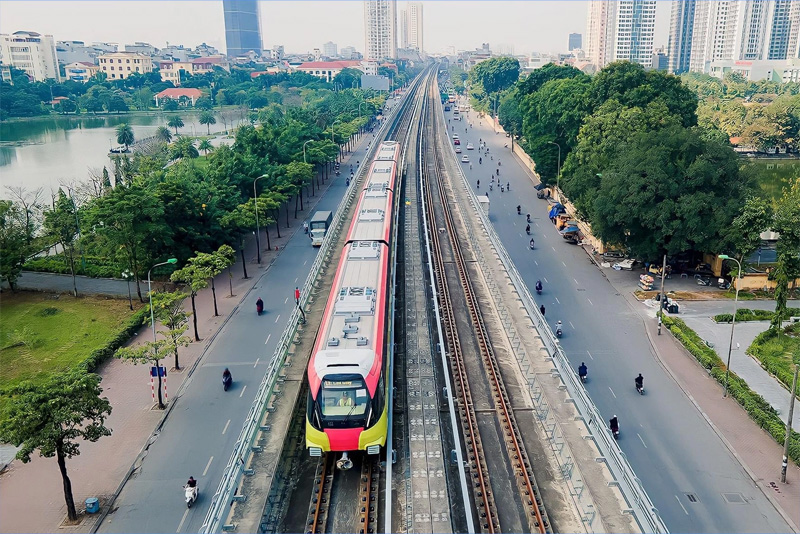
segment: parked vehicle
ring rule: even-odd
[[[309,233],[311,240],[313,246],[321,246],[328,229],[330,227],[332,220],[332,211],[317,211],[309,222]]]

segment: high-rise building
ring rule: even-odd
[[[587,21],[587,56],[596,67],[601,68],[612,61],[627,60],[649,67],[652,61],[656,0],[590,0]]]
[[[259,55],[262,50],[262,43],[259,12],[257,0],[223,0],[227,55],[231,57],[242,56],[252,51]]]
[[[398,29],[399,33],[400,47],[404,49],[408,48],[409,34],[407,10],[401,9],[399,12],[399,24]]]
[[[365,59],[376,61],[396,57],[396,38],[397,34],[396,27],[396,0],[364,0],[365,29]]]
[[[0,35],[0,64],[7,68],[12,66],[25,71],[29,77],[36,81],[42,82],[47,79],[61,80],[58,63],[55,41],[52,35],[42,35],[35,32],[23,31],[18,31],[10,35]]]
[[[578,33],[569,33],[568,47],[569,51],[583,48],[582,47],[582,34]]]
[[[423,34],[423,6],[421,2],[409,2],[407,6],[408,30],[408,47],[416,50],[420,53],[424,51]]]
[[[675,74],[680,74],[688,71],[691,53],[694,23],[696,0],[673,0],[671,8],[670,31],[667,50],[668,56],[668,72]]]
[[[331,58],[338,56],[338,48],[336,43],[330,41],[323,44],[322,49],[322,55]]]

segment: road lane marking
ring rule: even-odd
[[[592,301],[587,297],[587,299],[591,306],[592,305],[593,305]]]
[[[203,477],[205,477],[212,462],[214,457],[212,456],[211,456],[202,474]]]
[[[226,432],[228,428],[231,421],[230,418],[226,423],[226,424],[222,432],[222,435],[226,434]]]
[[[552,249],[555,253],[555,248],[551,246]]]
[[[547,277],[543,277],[543,279],[545,283],[549,283],[547,279],[545,278]]]
[[[280,313],[276,318],[275,323],[277,323],[280,318]]]
[[[258,358],[257,359],[254,364],[254,368],[256,368],[259,362],[260,358],[260,357]]]
[[[577,280],[573,278],[574,282],[575,280],[576,285],[580,285],[579,284]]]
[[[688,512],[681,502],[679,497],[676,495],[675,494],[676,499],[683,510],[687,516],[689,515]]]
[[[548,238],[547,234],[543,234],[545,238]]]
[[[560,304],[560,302],[558,298],[556,296],[555,299],[558,304]]]
[[[306,260],[305,262],[304,260],[303,266],[305,266],[306,265],[308,260]]]
[[[271,334],[269,334],[265,341],[265,345],[266,344],[268,343],[270,338],[271,338]]]
[[[568,321],[572,328],[575,329],[574,325],[570,322],[572,321]]]
[[[189,511],[188,507],[184,513],[176,531],[176,533],[180,533],[182,529],[184,523],[188,515]]]
[[[294,283],[296,284],[298,280],[299,277],[295,279]]]
[[[637,435],[645,448],[647,448],[647,447],[643,439],[640,434],[637,433]]]
[[[593,360],[593,357],[589,351],[588,350],[586,351],[590,358],[591,359]]]
[[[245,391],[247,386],[245,385],[242,390],[239,397],[242,398],[243,395]]]
[[[617,398],[611,387],[609,385],[609,389],[616,400],[616,398]]]
[[[563,264],[565,268],[566,266],[565,261],[564,263],[562,260],[562,266]]]
[[[288,301],[288,298],[287,296],[284,302],[285,305]]]
[[[537,261],[535,259],[534,262],[536,265],[537,267],[539,265]]]

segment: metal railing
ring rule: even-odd
[[[357,196],[358,190],[355,184],[360,182],[364,170],[369,168],[371,158],[380,143],[373,141],[358,169],[356,176],[336,210],[331,226],[335,231],[327,233],[302,289],[300,303],[295,307],[273,354],[272,360],[245,419],[244,423],[222,477],[210,505],[200,532],[208,534],[232,529],[233,525],[223,525],[230,512],[230,503],[239,500],[244,500],[246,496],[236,494],[243,474],[254,474],[246,468],[252,454],[261,448],[255,443],[262,429],[260,423],[263,419],[287,357],[289,348],[296,334],[302,316],[300,308],[307,304],[311,296],[317,277],[332,254],[348,208]],[[393,128],[404,106],[398,105],[393,107],[392,114],[383,122],[375,137],[376,141]]]
[[[525,283],[477,199],[477,195],[473,192],[461,167],[457,168],[473,209],[481,223],[498,258],[503,265],[527,313],[540,335],[543,344],[554,365],[555,371],[564,385],[578,412],[585,421],[590,434],[610,471],[620,492],[630,507],[629,511],[644,533],[668,533],[667,528],[624,454],[605,425],[604,420],[572,368],[560,344],[539,310]],[[546,425],[548,436],[560,452],[565,442],[552,415],[546,402],[541,402],[541,390],[535,381],[535,376],[527,372],[532,399],[537,406],[537,414],[540,420],[549,420],[550,424]],[[561,456],[562,475],[568,479],[575,461],[569,456]],[[467,237],[472,243],[476,255],[483,256],[480,247],[475,241],[475,232],[468,232]],[[595,510],[584,507],[584,521],[591,523],[587,516],[594,518]],[[582,481],[580,486],[573,486],[574,495],[580,498],[583,494],[584,487]],[[525,351],[518,339],[510,339],[518,353]],[[518,361],[524,367],[520,357]]]

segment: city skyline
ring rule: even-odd
[[[199,1],[189,0],[159,2],[160,17],[153,18],[151,10],[140,7],[150,5],[140,1],[102,2],[36,2],[4,1],[0,5],[0,34],[24,30],[53,35],[55,40],[81,40],[87,42],[114,42],[122,46],[138,41],[148,42],[160,48],[168,43],[194,47],[203,42],[222,50],[226,49],[222,2],[217,0]],[[485,9],[484,3],[466,2],[459,4],[464,9],[453,9],[453,3],[446,1],[422,1],[425,12],[424,47],[428,53],[446,53],[450,47],[463,50],[478,48],[482,42],[489,42],[493,48],[513,49],[518,54],[537,52],[545,53],[566,51],[568,33],[585,33],[587,1],[577,0],[568,2],[546,1],[522,2],[491,2],[492,9]],[[262,2],[260,21],[264,50],[280,44],[290,53],[310,53],[328,40],[364,52],[363,1],[350,0],[338,2]],[[666,46],[669,27],[670,1],[658,1],[656,24],[655,46]],[[126,24],[119,27],[109,22],[117,19],[121,9],[126,10]],[[174,20],[184,20],[187,11],[193,12],[192,25],[175,25]],[[86,13],[91,7],[92,17],[76,17],[74,13]],[[406,8],[407,2],[398,2],[398,11]],[[296,31],[300,23],[305,31]]]

